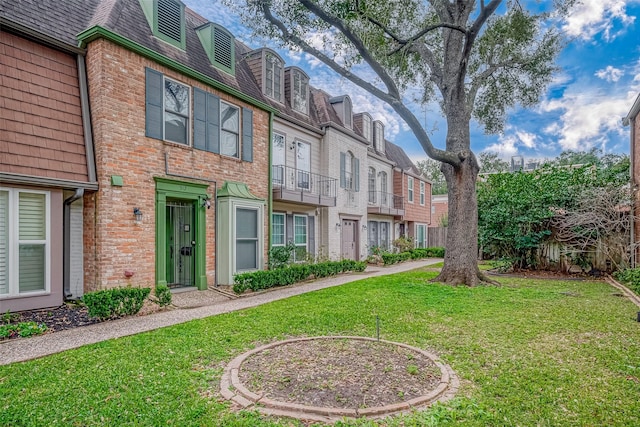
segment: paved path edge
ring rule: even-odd
[[[4,365],[31,360],[87,345],[149,331],[194,320],[254,307],[270,302],[287,298],[318,290],[341,285],[359,280],[404,272],[442,262],[442,259],[433,258],[396,264],[388,267],[367,267],[364,273],[350,273],[296,285],[282,287],[248,296],[200,307],[160,312],[143,316],[133,316],[28,338],[22,338],[0,341],[0,365]]]

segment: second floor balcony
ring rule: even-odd
[[[310,205],[331,207],[336,206],[336,196],[337,180],[333,178],[328,177],[302,170],[282,165],[274,165],[272,168],[272,178],[273,200],[295,202]]]
[[[378,191],[369,191],[368,206],[368,213],[373,214],[394,215],[392,216],[400,217],[404,215],[404,197],[389,193]]]

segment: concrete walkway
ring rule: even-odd
[[[173,303],[175,309],[156,313],[145,316],[134,316],[29,338],[0,341],[0,365],[4,365],[33,359],[94,343],[148,331],[189,321],[257,306],[270,302],[371,277],[393,274],[431,265],[442,261],[442,259],[427,259],[398,264],[387,267],[368,266],[365,272],[347,274],[266,291],[237,298],[225,295],[215,290],[182,292],[173,294]]]

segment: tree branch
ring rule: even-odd
[[[391,96],[396,99],[400,99],[400,94],[397,86],[391,77],[371,55],[360,38],[340,19],[327,13],[313,1],[307,0],[297,0],[305,7],[325,22],[336,28],[351,42],[363,59],[373,70],[380,78],[387,88]]]
[[[455,167],[459,167],[461,161],[456,154],[435,148],[425,130],[412,112],[404,105],[397,87],[390,77],[378,62],[373,59],[360,40],[336,18],[329,16],[313,3],[307,0],[297,0],[303,5],[327,23],[336,27],[355,44],[358,50],[377,75],[382,78],[390,93],[386,93],[367,81],[353,74],[346,68],[339,65],[321,51],[311,46],[304,40],[289,30],[287,26],[279,19],[274,16],[270,8],[270,2],[262,1],[258,2],[260,8],[265,19],[279,30],[284,40],[290,42],[299,47],[304,51],[314,56],[340,75],[369,92],[378,98],[390,105],[409,126],[428,156],[436,160],[450,164]],[[353,36],[353,41],[349,35]]]

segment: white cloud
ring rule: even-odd
[[[515,135],[522,144],[525,147],[531,149],[535,148],[537,144],[536,144],[538,137],[537,135],[524,131],[516,131]]]
[[[563,29],[570,37],[575,37],[585,40],[590,40],[597,34],[602,33],[605,40],[613,40],[618,34],[614,32],[614,24],[618,21],[626,27],[634,22],[635,17],[627,15],[626,10],[626,4],[630,2],[629,0],[583,0],[576,5],[569,15],[564,24]]]
[[[539,136],[533,133],[521,129],[517,129],[512,126],[507,126],[505,133],[499,136],[498,142],[487,146],[483,151],[488,151],[496,153],[502,158],[507,160],[521,152],[521,149],[533,150],[537,150],[541,144],[539,141]]]
[[[574,150],[585,151],[597,145],[605,145],[609,139],[608,132],[621,134],[625,132],[621,123],[621,118],[625,116],[633,102],[634,97],[637,93],[637,88],[635,91],[616,96],[612,94],[601,96],[596,93],[585,92],[576,94],[568,95],[563,98],[544,102],[541,110],[548,112],[561,112],[556,122],[544,129],[546,133],[558,138],[558,143],[562,150]]]
[[[503,159],[509,159],[513,156],[517,155],[518,151],[517,144],[518,140],[516,136],[511,134],[506,135],[501,135],[499,138],[499,142],[487,146],[484,150],[485,151],[493,152],[499,155]]]
[[[608,82],[616,82],[624,75],[624,71],[620,69],[616,68],[612,66],[607,66],[606,68],[595,71],[595,76]]]

